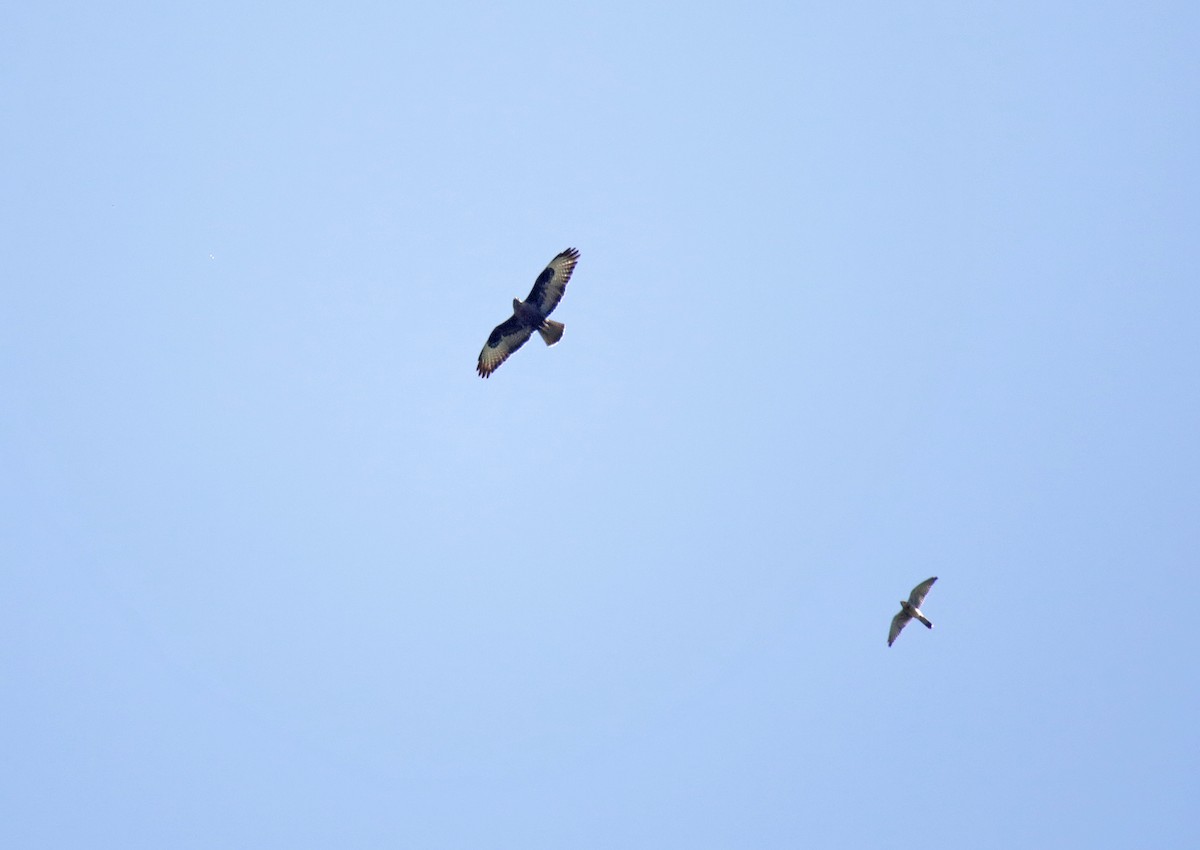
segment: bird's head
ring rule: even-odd
[[[514,297],[512,304],[514,312],[518,311],[520,306],[523,302],[518,298]]]

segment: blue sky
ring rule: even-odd
[[[924,847],[1193,847],[1200,697],[1194,649],[1198,575],[1200,13],[1192,3],[645,4],[403,5],[45,3],[0,14],[2,349],[0,597],[0,844],[13,847],[879,848],[920,830]],[[552,350],[533,340],[485,383],[473,373],[479,347],[551,256],[571,245],[583,255],[557,314],[567,334]],[[932,632],[913,626],[888,650],[887,624],[911,586],[933,574]]]

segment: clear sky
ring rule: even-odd
[[[1200,8],[1193,2],[519,4],[66,3],[11,3],[0,16],[0,474],[0,846],[15,848],[827,848],[1200,847],[1200,681],[1194,615],[1200,600]],[[549,350],[536,337],[485,382],[473,373],[480,346],[553,255],[572,245],[582,257],[558,312],[567,334]],[[888,623],[913,585],[935,574],[928,631],[915,624],[887,649]]]

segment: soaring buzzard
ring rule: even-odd
[[[477,370],[481,377],[486,378],[529,339],[536,329],[549,347],[561,339],[565,327],[562,323],[546,319],[562,298],[580,254],[575,248],[568,248],[556,256],[539,275],[525,301],[513,298],[513,316],[493,329],[479,356]]]
[[[918,585],[913,589],[907,601],[900,601],[901,610],[893,619],[891,623],[888,640],[889,648],[911,619],[916,618],[929,629],[933,629],[933,623],[921,612],[920,608],[933,584],[937,581],[937,577],[932,577]]]

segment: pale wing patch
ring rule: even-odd
[[[492,330],[492,334],[480,353],[477,365],[477,372],[482,377],[487,378],[514,352],[520,348],[531,336],[533,330],[511,319]]]
[[[888,643],[888,647],[892,644],[910,620],[911,616],[902,610],[892,620],[889,632]]]
[[[915,587],[909,597],[909,603],[915,607],[920,608],[929,592],[933,584],[937,581],[937,577],[933,577],[923,582]]]
[[[579,257],[578,249],[568,248],[552,259],[535,282],[527,301],[536,307],[543,316],[548,316],[555,308],[561,300]]]

